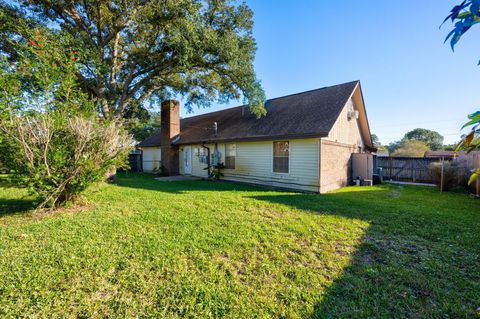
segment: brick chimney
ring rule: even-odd
[[[161,157],[162,165],[167,175],[179,175],[179,153],[178,146],[172,145],[172,141],[180,132],[180,114],[179,116],[180,103],[175,100],[166,100],[161,103],[161,126],[160,130],[161,140]]]

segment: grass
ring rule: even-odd
[[[242,185],[201,181],[159,182],[142,175],[121,175],[117,184],[94,187],[85,194],[90,206],[82,211],[65,211],[48,216],[31,213],[32,200],[25,192],[5,183],[0,184],[0,317],[146,317],[169,318],[186,317],[275,318],[471,318],[477,316],[480,303],[480,202],[461,194],[441,193],[432,188],[384,185],[364,188],[345,188],[331,194],[315,195],[273,191]]]

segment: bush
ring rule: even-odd
[[[13,117],[8,121],[0,122],[0,128],[4,137],[4,147],[7,151],[4,159],[14,179],[20,184],[26,187],[41,200],[39,207],[55,207],[73,199],[95,181],[101,180],[112,167],[125,165],[132,141],[130,137],[122,130],[116,122],[102,121],[93,116],[70,116],[66,113],[60,112],[50,112]]]
[[[428,145],[425,142],[416,140],[406,140],[401,142],[398,148],[393,152],[392,156],[399,157],[423,157],[426,151],[429,151],[430,149]]]
[[[212,170],[209,176],[210,179],[215,180],[219,180],[224,176],[223,171],[226,167],[225,167],[224,163],[217,163],[212,166]]]
[[[444,167],[443,190],[450,190],[456,187],[466,187],[468,179],[468,169],[466,169],[464,161],[458,159],[453,161],[444,161]],[[434,180],[436,185],[441,186],[441,181],[442,163],[440,162],[430,163],[429,170]]]
[[[127,162],[127,157],[132,141],[117,122],[108,118],[98,116],[99,101],[92,99],[91,94],[85,93],[82,87],[87,84],[82,79],[82,70],[78,62],[81,58],[83,48],[71,48],[73,39],[40,29],[36,30],[22,29],[30,38],[29,42],[17,42],[18,55],[14,61],[0,55],[0,150],[1,154],[0,159],[18,184],[25,186],[40,199],[39,207],[55,207],[73,199],[95,181],[102,180],[107,173]]]

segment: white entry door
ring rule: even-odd
[[[185,174],[191,174],[192,172],[192,161],[191,146],[185,146],[184,149],[184,171]]]

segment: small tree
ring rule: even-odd
[[[73,199],[92,183],[103,178],[106,172],[114,166],[122,165],[132,144],[132,140],[124,131],[117,121],[100,120],[96,114],[95,105],[91,98],[82,92],[76,84],[77,60],[73,52],[66,51],[61,41],[39,32],[33,32],[30,44],[23,47],[14,67],[5,60],[0,61],[0,79],[2,79],[2,93],[0,97],[0,139],[3,157],[13,179],[21,185],[25,186],[40,199],[39,207],[55,207]]]

